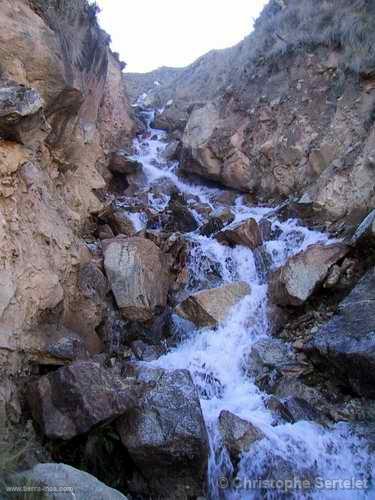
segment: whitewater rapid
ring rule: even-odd
[[[209,498],[272,499],[290,498],[303,499],[354,499],[375,498],[375,492],[361,489],[330,489],[324,481],[344,479],[365,479],[371,476],[374,462],[363,441],[356,437],[348,425],[344,423],[325,427],[309,421],[275,424],[272,413],[265,406],[268,395],[260,390],[245,371],[246,356],[254,343],[270,335],[270,321],[267,303],[267,284],[264,276],[256,263],[254,252],[242,246],[228,247],[211,238],[205,237],[193,232],[185,236],[192,243],[189,259],[189,284],[185,293],[207,288],[207,262],[214,263],[219,282],[216,286],[241,280],[250,284],[251,293],[242,300],[219,327],[198,329],[191,324],[175,316],[174,327],[180,334],[181,341],[179,345],[153,363],[167,369],[189,369],[201,396],[201,404],[209,435],[211,451],[209,462]],[[200,224],[203,220],[193,207],[194,198],[216,210],[220,208],[214,200],[220,189],[185,182],[175,174],[179,164],[164,160],[163,154],[167,146],[167,133],[151,128],[153,112],[142,111],[147,125],[147,132],[134,141],[135,159],[142,163],[148,186],[161,181],[174,183],[178,190],[193,198],[191,211]],[[231,209],[236,217],[233,224],[251,217],[258,221],[265,218],[271,222],[273,231],[278,237],[264,244],[270,259],[271,268],[276,269],[290,257],[314,243],[328,243],[328,236],[299,225],[296,220],[278,221],[276,210],[269,207],[248,207],[239,196]],[[218,416],[222,410],[227,410],[255,425],[266,437],[253,444],[249,453],[243,454],[239,464],[236,479],[232,479],[233,468],[217,429]],[[248,482],[257,478],[277,478],[279,473],[282,478],[295,479],[294,490],[285,493],[271,485],[261,491]],[[170,199],[168,195],[155,197],[149,193],[149,204],[155,210],[162,212]],[[128,212],[137,230],[144,228],[147,221],[144,215]],[[312,480],[315,489],[299,488],[298,480]]]

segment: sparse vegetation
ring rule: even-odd
[[[314,48],[320,45],[339,49],[343,52],[345,69],[366,75],[375,74],[375,2],[371,0],[271,0],[255,24],[255,32],[251,35],[253,46],[253,58],[257,60],[277,58],[285,54]]]
[[[20,500],[44,500],[46,497],[44,493],[39,491],[32,491],[32,488],[39,485],[25,479],[15,477],[14,474],[19,468],[25,453],[28,446],[17,442],[15,443],[9,443],[0,437],[0,497],[5,499]],[[24,491],[7,491],[8,488],[24,488]]]

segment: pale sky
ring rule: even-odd
[[[268,0],[103,0],[96,1],[102,10],[99,17],[101,26],[112,36],[112,49],[120,53],[121,59],[127,63],[126,71],[147,72],[162,66],[186,66],[210,50],[229,47],[239,42],[251,31],[253,21],[259,14]]]

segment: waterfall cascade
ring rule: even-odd
[[[174,315],[174,328],[181,333],[181,343],[151,364],[169,369],[189,369],[200,394],[202,408],[210,439],[209,480],[209,498],[259,498],[334,499],[375,498],[375,493],[355,486],[355,481],[364,480],[364,485],[371,475],[373,464],[365,443],[353,433],[349,425],[345,423],[323,426],[315,422],[302,420],[294,423],[277,422],[266,404],[270,396],[259,389],[251,375],[248,354],[255,342],[269,338],[272,320],[267,297],[267,270],[259,262],[259,256],[253,251],[241,245],[230,247],[219,243],[215,238],[203,236],[196,230],[183,236],[190,242],[189,279],[185,295],[209,287],[211,271],[214,266],[215,286],[244,280],[252,291],[234,307],[226,320],[214,328],[198,328]],[[197,203],[210,206],[214,214],[224,208],[218,203],[220,188],[194,184],[181,179],[177,174],[178,162],[166,160],[163,156],[169,141],[166,132],[151,128],[154,112],[142,109],[140,113],[147,124],[147,131],[134,140],[134,159],[142,164],[149,207],[159,212],[164,210],[169,200],[168,189],[156,196],[149,191],[149,187],[156,184],[160,186],[173,184],[187,199],[187,205],[200,226],[205,222],[205,217],[195,209]],[[234,215],[233,225],[250,218],[269,221],[272,237],[263,245],[268,269],[275,269],[286,262],[289,257],[298,253],[315,243],[325,244],[332,241],[327,235],[303,227],[295,220],[280,221],[276,208],[250,206],[239,194],[230,209]],[[251,423],[262,432],[263,438],[255,442],[249,451],[241,455],[235,470],[218,431],[218,417],[224,409]],[[147,220],[143,213],[126,212],[138,231],[144,228]],[[130,203],[119,198],[116,205],[124,207]],[[351,484],[341,482],[349,479]]]

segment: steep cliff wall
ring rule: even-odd
[[[87,218],[103,208],[94,191],[105,187],[103,175],[107,176],[107,159],[112,149],[129,143],[136,127],[122,82],[122,64],[110,53],[108,36],[98,27],[94,8],[85,1],[0,0],[1,25],[0,40],[0,255],[0,352],[4,354],[14,352],[37,353],[46,343],[58,338],[60,330],[66,327],[85,337],[89,349],[96,351],[100,343],[94,329],[101,320],[101,306],[82,294],[78,285],[79,267],[91,257],[81,237]]]

